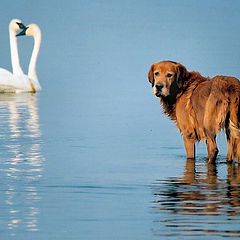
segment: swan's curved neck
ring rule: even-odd
[[[28,77],[31,79],[36,81],[37,83],[38,81],[38,80],[36,72],[36,65],[39,52],[40,48],[41,40],[41,34],[38,34],[33,36],[34,38],[34,46],[28,70]]]
[[[18,50],[16,34],[16,32],[10,29],[9,30],[10,46],[11,57],[12,69],[14,75],[19,75],[23,74],[23,72],[21,68],[19,59]]]

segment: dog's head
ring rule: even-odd
[[[183,87],[184,80],[186,79],[188,73],[185,67],[182,65],[178,63],[171,61],[162,61],[158,63],[156,63],[151,65],[148,75],[149,82],[151,83],[154,91],[154,95],[158,97],[162,96],[166,97],[173,94],[178,91]]]

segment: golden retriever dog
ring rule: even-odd
[[[216,143],[216,135],[221,129],[225,129],[228,147],[227,161],[232,161],[236,158],[240,164],[240,142],[239,123],[240,113],[239,109],[240,87],[240,83],[238,79],[234,77],[222,76],[216,76],[212,78],[203,77],[199,73],[194,71],[190,72],[181,64],[173,61],[162,61],[151,65],[148,75],[149,82],[152,84],[154,95],[158,97],[165,113],[174,121],[182,134],[187,156],[187,158],[195,158],[195,141],[206,140],[209,163],[214,163],[218,153],[218,149]]]

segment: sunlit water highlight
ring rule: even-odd
[[[20,229],[28,231],[39,231],[38,220],[39,211],[38,204],[41,198],[35,183],[41,179],[44,159],[41,153],[41,134],[38,121],[39,120],[36,96],[31,94],[21,94],[17,95],[11,94],[0,94],[0,127],[1,131],[0,140],[0,167],[1,185],[0,189],[1,213],[1,217],[4,221],[1,222],[1,228],[8,232],[9,236],[14,236]]]

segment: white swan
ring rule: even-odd
[[[21,20],[17,19],[13,19],[9,25],[9,30],[10,46],[11,56],[12,68],[13,74],[6,69],[0,68],[0,92],[33,92],[40,91],[41,87],[39,83],[37,78],[33,79],[30,77],[33,77],[33,74],[30,76],[25,75],[22,70],[20,66],[17,44],[16,33],[20,28],[25,29],[25,33],[28,29],[21,23]],[[40,31],[40,38],[39,35],[36,37],[38,40],[38,44],[34,44],[37,46],[34,46],[35,50],[32,55],[29,67],[29,72],[33,73],[35,70],[35,77],[36,75],[36,64],[37,56],[39,51],[41,39],[41,33]],[[31,66],[31,71],[30,70],[30,64]],[[34,65],[35,62],[35,67]]]
[[[26,27],[24,25],[20,25],[20,28],[24,30],[19,34],[17,36],[23,35],[32,36],[34,39],[34,46],[28,70],[28,76],[31,87],[33,91],[40,91],[41,89],[40,83],[39,83],[36,71],[36,65],[39,52],[41,43],[41,31],[38,25],[36,24],[31,24]]]

